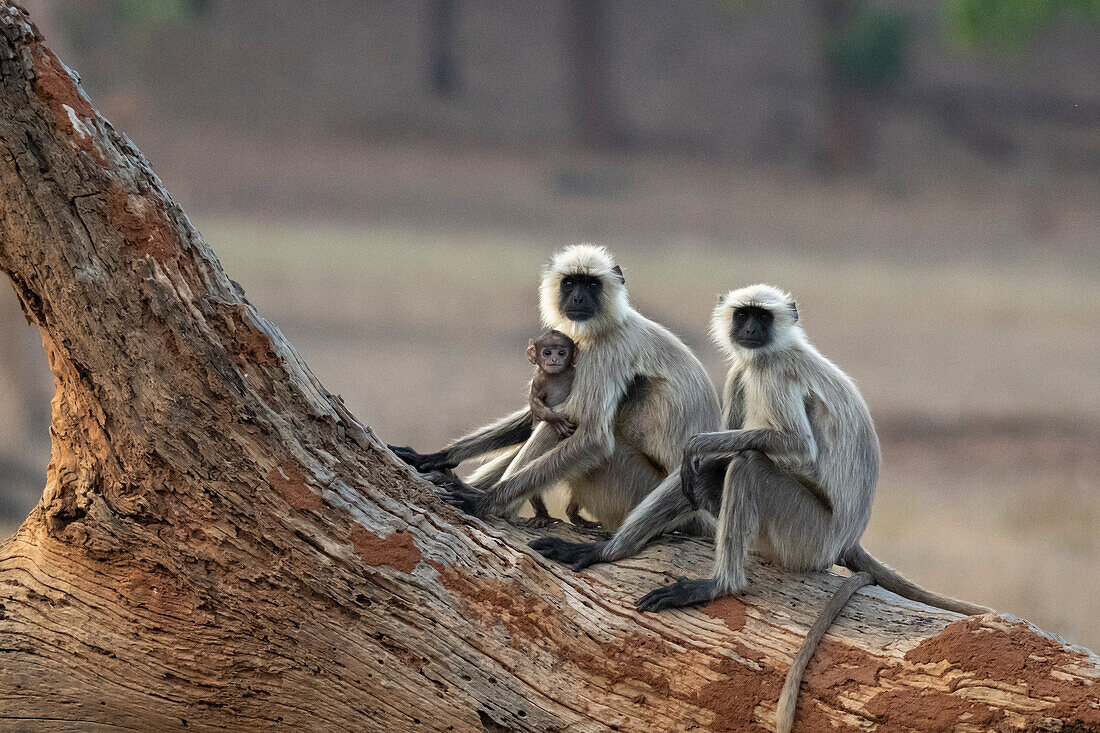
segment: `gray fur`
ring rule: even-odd
[[[633,508],[679,465],[685,443],[693,434],[718,429],[720,410],[716,392],[698,358],[671,332],[631,308],[622,279],[606,249],[589,245],[573,245],[556,254],[545,273],[540,290],[540,304],[544,326],[566,333],[580,348],[570,396],[554,409],[568,416],[577,427],[573,435],[559,441],[543,422],[530,429],[530,412],[525,409],[452,443],[443,453],[450,459],[465,460],[521,441],[501,444],[521,434],[521,421],[529,432],[520,439],[523,443],[495,484],[486,480],[497,475],[498,463],[490,472],[478,471],[473,481],[485,493],[463,504],[478,514],[511,514],[525,501],[565,481],[575,502],[608,528],[616,528]],[[558,293],[563,276],[580,273],[602,279],[598,315],[582,322],[571,321],[559,309]]]

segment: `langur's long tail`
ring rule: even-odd
[[[838,563],[854,572],[833,595],[813,625],[792,663],[779,699],[776,728],[779,733],[789,733],[792,727],[801,677],[820,640],[839,614],[853,593],[860,588],[873,583],[907,599],[965,615],[978,615],[991,612],[989,608],[933,593],[913,583],[869,554],[859,544],[844,552]]]
[[[800,683],[803,673],[819,642],[846,604],[849,599],[857,590],[874,582],[872,575],[866,572],[857,572],[845,580],[830,599],[810,629],[789,670],[778,702],[776,725],[777,733],[789,733],[792,728]]]
[[[838,563],[854,572],[865,572],[870,574],[876,584],[905,598],[939,608],[969,616],[993,612],[989,608],[933,593],[918,586],[876,559],[857,544],[845,552]]]

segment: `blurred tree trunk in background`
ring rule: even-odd
[[[52,453],[41,501],[14,536],[0,545],[0,730],[455,730],[622,731],[745,730],[771,726],[783,675],[810,622],[840,578],[827,573],[798,577],[752,564],[753,592],[691,611],[639,616],[631,602],[671,572],[706,573],[709,550],[699,541],[671,538],[637,558],[574,575],[540,560],[524,544],[531,535],[502,522],[480,523],[447,508],[316,380],[291,345],[255,311],[133,145],[100,117],[18,8],[2,1],[0,15],[0,268],[12,281],[26,315],[39,327],[57,386],[51,423]],[[960,619],[869,588],[853,601],[807,671],[798,722],[805,729],[948,728],[958,723],[1066,730],[1100,725],[1100,660],[1007,616]]]
[[[820,80],[819,86],[822,103],[821,126],[819,136],[819,153],[822,170],[828,175],[851,171],[856,168],[866,145],[868,121],[863,96],[854,87],[832,51],[831,44],[844,30],[852,20],[859,6],[857,0],[816,0],[813,6],[819,25]]]
[[[622,142],[612,111],[611,86],[608,79],[608,60],[610,35],[607,0],[569,0],[570,37],[572,41],[570,58],[572,66],[576,121],[575,137],[582,146],[594,150],[608,150],[618,148]]]
[[[455,93],[458,82],[457,76],[455,40],[456,32],[456,21],[455,17],[457,10],[455,0],[432,0],[429,6],[428,28],[427,32],[428,42],[428,60],[431,84],[437,93],[444,96],[450,96]]]

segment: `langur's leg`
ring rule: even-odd
[[[633,448],[620,443],[616,445],[609,460],[605,463],[570,483],[572,501],[590,514],[608,530],[614,530],[622,524],[627,514],[645,498],[664,478],[663,473]]]
[[[485,463],[477,469],[468,477],[467,482],[473,489],[484,490],[499,481],[521,447],[517,446],[509,449]]]
[[[566,515],[570,522],[574,525],[584,529],[596,529],[602,526],[599,522],[589,520],[581,516],[580,512],[581,508],[576,500],[571,500],[566,507]]]
[[[530,501],[534,512],[534,516],[517,520],[516,524],[534,529],[541,529],[556,523],[560,522],[560,520],[550,515],[542,495],[535,495]]]
[[[681,579],[670,585],[659,588],[642,597],[637,604],[639,610],[657,611],[665,608],[689,606],[741,591],[745,585],[745,565],[749,549],[756,543],[758,534],[764,533],[764,539],[774,550],[781,565],[794,561],[798,570],[830,566],[835,558],[828,555],[836,542],[832,512],[791,475],[780,469],[765,455],[756,451],[746,451],[732,459],[726,473],[722,504],[718,515],[714,577],[706,579]]]
[[[680,526],[692,518],[693,512],[682,492],[678,468],[648,494],[628,515],[610,540],[591,543],[575,543],[555,538],[542,538],[528,544],[546,557],[571,565],[575,572],[596,563],[611,561],[636,554],[647,544],[663,532]]]

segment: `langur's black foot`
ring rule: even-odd
[[[539,516],[537,515],[532,517],[516,519],[514,523],[520,526],[532,529],[541,529],[561,522],[563,520],[550,516]]]
[[[569,565],[574,572],[578,572],[590,566],[604,561],[603,552],[606,542],[580,543],[569,542],[558,538],[548,537],[530,541],[529,546],[547,558]]]
[[[680,578],[674,583],[656,589],[648,593],[636,602],[636,608],[640,611],[658,611],[670,608],[680,608],[705,603],[717,597],[717,582],[713,579],[694,579]]]
[[[438,470],[443,470],[455,468],[459,463],[449,460],[445,451],[429,454],[422,454],[407,446],[399,446],[387,445],[390,449],[400,459],[419,472],[423,473]]]

